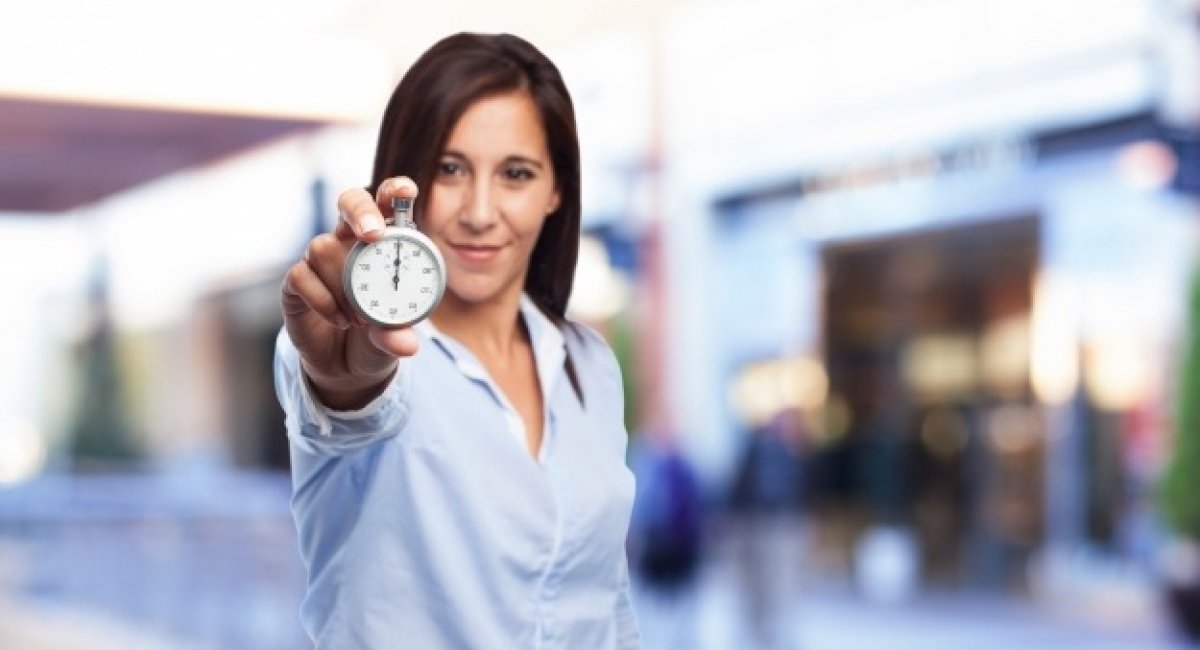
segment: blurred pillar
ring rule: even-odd
[[[640,324],[637,329],[638,351],[637,375],[638,379],[637,391],[641,401],[640,411],[643,421],[638,423],[641,428],[655,431],[661,434],[673,433],[673,424],[665,397],[665,377],[663,369],[664,339],[666,291],[662,257],[662,223],[655,219],[645,228],[640,244],[641,278]]]
[[[662,25],[656,22],[650,32],[650,121],[649,136],[642,169],[647,183],[649,215],[640,242],[641,301],[638,307],[640,318],[637,329],[638,365],[638,391],[640,399],[641,428],[655,431],[660,435],[676,435],[667,398],[665,365],[666,343],[668,288],[664,262],[663,221],[664,217],[663,160],[665,146],[663,94]]]

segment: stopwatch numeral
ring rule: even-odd
[[[432,288],[430,287],[423,287],[420,289],[420,293],[424,294],[428,294],[432,293]]]
[[[376,247],[373,252],[377,255],[381,255],[384,253],[383,252],[382,248]]]
[[[414,302],[410,302],[408,305],[409,309],[417,309],[418,307],[418,303]]]
[[[420,254],[420,249],[419,248],[414,250],[412,254],[412,257],[418,257]]]
[[[358,266],[360,270],[367,271],[371,270],[371,265],[368,263],[360,263]]]
[[[427,267],[422,269],[422,273],[425,274],[432,274],[432,268]]]
[[[369,290],[369,283],[360,283],[358,287],[358,290],[364,292]]]
[[[397,315],[397,314],[399,310],[398,308],[390,308],[389,311],[389,315],[393,316]]]

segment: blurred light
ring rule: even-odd
[[[1049,404],[1060,404],[1066,402],[1075,392],[1079,379],[1078,343],[1076,329],[1076,310],[1072,294],[1061,280],[1056,280],[1042,273],[1035,280],[1032,311],[1032,347],[1030,377],[1035,393],[1042,402]]]
[[[831,443],[845,436],[848,432],[853,422],[853,413],[846,399],[838,394],[831,394],[820,407],[805,412],[805,416],[809,434],[813,441],[820,444]]]
[[[23,482],[39,474],[44,466],[46,455],[45,445],[40,435],[30,422],[17,420],[0,425],[0,484],[13,484]]]
[[[968,436],[966,419],[959,413],[953,410],[945,408],[939,408],[931,411],[924,417],[920,427],[920,440],[932,456],[944,459],[949,459],[958,454],[965,448]]]
[[[813,359],[800,357],[781,362],[777,368],[779,389],[781,394],[782,408],[790,408],[813,409],[825,401],[828,391],[828,379],[822,364]]]
[[[901,602],[911,596],[917,586],[918,574],[918,556],[916,544],[910,532],[894,527],[876,527],[864,534],[855,548],[854,557],[856,568],[855,574],[859,589],[870,601],[889,603]]]
[[[807,357],[795,357],[750,364],[734,379],[730,393],[730,400],[735,411],[744,422],[752,426],[764,424],[781,411],[796,409],[807,412],[820,408],[826,401],[828,393],[828,378],[822,363]]]
[[[1029,375],[1030,337],[1030,325],[1028,317],[1021,316],[1002,319],[989,325],[983,335],[981,342],[981,380],[992,392],[1009,396],[1015,396],[1023,391],[1028,381]]]
[[[844,437],[849,431],[854,421],[854,415],[847,399],[840,395],[834,395],[828,401],[825,408],[825,416],[826,428],[825,433],[826,439],[832,440]]]
[[[572,315],[591,322],[601,322],[614,316],[625,308],[629,302],[630,288],[627,280],[612,268],[606,249],[601,242],[591,237],[582,237],[580,244],[572,294],[569,309]]]
[[[1155,141],[1143,141],[1127,145],[1119,154],[1117,164],[1120,177],[1130,186],[1138,190],[1155,191],[1167,188],[1174,178],[1178,167],[1178,161],[1173,151],[1166,144]]]
[[[1089,396],[1099,408],[1114,411],[1125,410],[1139,403],[1148,393],[1151,380],[1150,355],[1129,335],[1104,335],[1090,348],[1084,371],[1084,380]]]
[[[1038,442],[1041,429],[1041,422],[1036,411],[1027,407],[1018,405],[1006,405],[994,409],[987,417],[986,424],[989,442],[995,450],[1003,454],[1020,454],[1033,448]]]
[[[780,403],[769,364],[753,364],[741,372],[733,381],[730,397],[734,410],[743,422],[752,427],[761,425],[767,422],[779,407]]]
[[[904,380],[913,391],[925,399],[937,401],[953,399],[973,391],[977,384],[978,368],[975,337],[964,334],[938,334],[917,337],[906,344],[901,352],[901,374]]]

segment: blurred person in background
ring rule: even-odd
[[[638,601],[643,613],[643,636],[648,647],[675,648],[695,648],[697,579],[702,557],[703,502],[698,478],[694,469],[680,448],[676,436],[663,426],[645,430],[635,437],[630,454],[630,463],[637,478],[637,490],[630,531],[630,557],[638,578]]]
[[[787,408],[780,411],[763,424],[751,429],[730,491],[730,505],[733,516],[733,551],[738,570],[749,635],[758,648],[792,648],[785,625],[792,598],[796,596],[803,539],[800,512],[804,478],[801,451],[805,439],[803,414],[799,409]]]
[[[345,191],[338,201],[341,218],[332,233],[316,236],[288,274],[281,292],[285,326],[278,339],[275,370],[278,396],[286,412],[293,473],[293,509],[309,580],[300,618],[320,648],[485,648],[634,648],[640,640],[630,602],[625,544],[635,483],[624,461],[626,444],[620,372],[612,351],[596,333],[565,318],[576,260],[581,216],[579,154],[573,105],[555,65],[529,43],[515,36],[463,34],[441,40],[419,58],[396,87],[383,118],[370,188]],[[393,197],[415,197],[416,225],[437,244],[447,264],[447,291],[427,321],[399,330],[367,326],[348,306],[342,279],[344,261],[355,241],[378,241]]]

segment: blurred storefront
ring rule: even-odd
[[[1093,553],[1117,562],[1145,562],[1154,541],[1147,496],[1165,444],[1162,423],[1187,274],[1195,253],[1195,207],[1181,184],[1187,139],[1165,109],[1168,94],[1200,94],[1193,78],[1174,81],[1162,31],[1179,20],[1156,3],[924,2],[902,8],[881,3],[849,8],[692,11],[664,40],[667,125],[664,232],[670,322],[665,371],[675,421],[716,494],[727,485],[746,435],[781,409],[804,412],[806,501],[817,524],[818,559],[837,571],[852,572],[856,543],[880,525],[900,529],[916,542],[912,560],[924,584],[1029,590],[1032,566],[1057,549]]]

